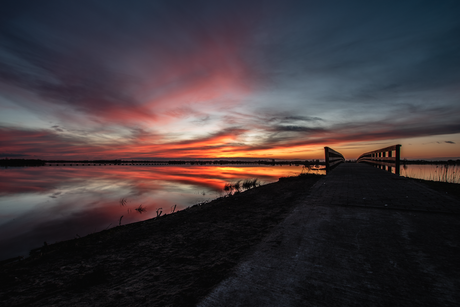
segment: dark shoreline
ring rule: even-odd
[[[229,197],[220,198],[206,204],[196,206],[162,217],[112,228],[80,238],[56,243],[33,250],[29,258],[0,266],[0,306],[12,306],[32,304],[36,306],[57,305],[79,305],[85,303],[103,306],[153,305],[164,306],[192,306],[202,299],[209,291],[232,272],[233,267],[251,252],[252,248],[268,234],[272,228],[285,218],[297,204],[296,198],[307,195],[310,189],[322,176],[309,175],[297,177],[281,178],[278,182],[266,185]],[[460,199],[459,185],[421,180],[415,180],[426,186]]]

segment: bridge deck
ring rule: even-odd
[[[353,305],[378,306],[460,306],[460,202],[425,187],[415,182],[363,164],[341,164],[313,187],[313,192],[305,199],[300,199],[296,208],[236,269],[233,276],[224,281],[201,302],[198,306],[349,306]]]

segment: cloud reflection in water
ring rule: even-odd
[[[258,178],[262,183],[275,182],[279,177],[300,174],[300,166],[178,166],[81,166],[65,167],[47,166],[45,167],[10,168],[0,171],[0,179],[3,183],[0,188],[0,259],[27,254],[30,249],[42,246],[44,241],[51,243],[84,235],[118,225],[119,219],[123,214],[122,225],[155,217],[157,208],[163,208],[163,213],[169,213],[172,206],[177,205],[177,211],[197,203],[222,196],[225,183],[246,179]],[[134,210],[140,205],[147,209],[142,215]],[[128,200],[127,205],[121,206],[119,201],[123,198]]]

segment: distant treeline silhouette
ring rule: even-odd
[[[102,164],[107,165],[238,165],[269,165],[273,166],[278,165],[291,165],[299,166],[303,165],[308,166],[323,166],[326,162],[318,160],[306,160],[302,161],[296,160],[291,161],[273,160],[144,160],[90,160],[51,160],[29,159],[6,159],[0,159],[0,167],[40,166],[44,166],[48,164],[70,165],[77,164],[88,164],[97,165]],[[460,165],[460,159],[455,160],[441,161],[413,160],[402,160],[400,164],[445,164]],[[351,160],[347,162],[356,162]]]
[[[26,166],[45,166],[46,162],[42,160],[36,159],[1,159],[0,162],[0,166]]]
[[[83,164],[91,164],[130,165],[206,165],[252,165],[294,165],[298,166],[303,165],[316,166],[324,165],[324,162],[320,162],[319,160],[313,160],[309,161],[307,160],[301,161],[297,160],[291,161],[260,160],[191,160],[118,160],[50,160],[28,159],[0,159],[0,166],[44,166],[47,164],[60,164],[64,165]]]

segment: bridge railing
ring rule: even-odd
[[[345,159],[342,154],[328,147],[324,147],[325,153],[325,157],[326,173],[330,172],[334,167],[343,162],[345,162]]]
[[[400,175],[400,151],[401,145],[397,144],[392,146],[372,151],[362,154],[357,160],[358,164],[362,162],[371,164],[387,170],[391,172],[393,167],[395,170],[395,174]]]

